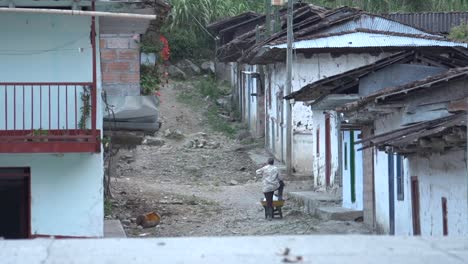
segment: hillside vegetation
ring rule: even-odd
[[[168,22],[163,28],[162,32],[168,39],[171,46],[172,55],[172,59],[176,60],[180,58],[189,58],[196,59],[213,57],[214,43],[214,39],[205,28],[206,25],[217,20],[239,14],[246,11],[264,12],[266,0],[169,0],[172,9]],[[305,0],[302,1],[332,8],[346,5],[347,6],[357,7],[368,11],[377,13],[398,12],[448,11],[468,11],[468,0]]]

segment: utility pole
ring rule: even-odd
[[[287,75],[285,89],[285,96],[289,95],[292,90],[292,58],[293,52],[292,48],[293,38],[293,14],[294,0],[288,0],[287,19],[287,60],[286,58]],[[287,100],[286,103],[286,120],[287,124],[286,143],[286,170],[289,178],[292,174],[292,106],[291,101]]]
[[[271,0],[265,0],[265,4],[266,18],[266,23],[265,21],[266,29],[266,36],[268,39],[271,35]]]

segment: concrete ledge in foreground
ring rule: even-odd
[[[349,264],[378,263],[382,264],[409,263],[439,264],[460,263],[468,263],[468,238],[432,238],[410,237],[358,236],[276,236],[272,237],[236,237],[190,238],[130,239],[86,239],[64,240],[43,239],[27,240],[0,240],[0,259],[2,264],[11,263],[26,263],[30,264],[41,263],[149,263],[221,263],[225,264],[232,263],[284,263],[301,259],[301,263],[345,263]],[[287,247],[290,251],[288,256],[281,255]]]

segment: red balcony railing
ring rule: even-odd
[[[100,152],[100,132],[96,126],[97,104],[95,86],[91,83],[0,83],[0,100],[5,106],[0,108],[0,153],[65,153]]]

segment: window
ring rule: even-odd
[[[399,155],[396,155],[396,167],[397,187],[397,200],[402,201],[404,200],[404,173],[403,160],[403,156]]]

